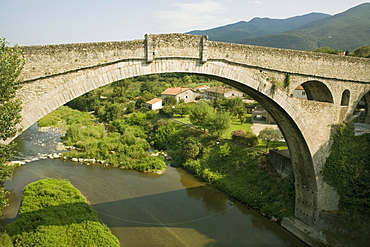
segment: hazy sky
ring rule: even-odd
[[[126,0],[0,0],[0,37],[5,37],[10,44],[29,45],[87,42],[112,41],[142,39],[146,33],[182,33],[196,29],[203,30],[241,21],[248,21],[255,17],[265,17],[281,19],[316,12],[325,13],[333,15],[345,11],[350,8],[368,1],[354,0],[134,0],[130,1]]]

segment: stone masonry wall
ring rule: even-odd
[[[138,40],[134,41],[114,42],[91,43],[71,44],[32,46],[27,46],[21,47],[26,62],[21,76],[25,81],[33,79],[67,72],[77,70],[79,69],[117,61],[121,59],[136,58],[143,58],[144,54],[143,46],[144,47],[143,40]]]
[[[255,66],[262,69],[268,69],[277,71],[322,77],[353,81],[370,82],[370,59],[359,58],[292,50],[264,47],[228,43],[207,41],[202,40],[202,36],[182,34],[158,34],[156,35],[147,35],[151,47],[148,52],[155,58],[171,57],[198,58],[206,55],[207,59],[225,60],[250,66]],[[145,59],[145,40],[137,40],[135,41],[111,42],[53,45],[21,47],[26,61],[23,76],[24,80],[28,80],[51,75],[116,61],[122,59]]]

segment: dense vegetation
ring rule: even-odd
[[[61,247],[100,246],[104,247],[109,246],[119,246],[118,240],[110,231],[98,218],[96,213],[88,204],[86,200],[77,189],[72,186],[68,180],[44,179],[28,185],[23,192],[22,204],[19,213],[18,219],[13,223],[6,226],[6,230],[13,240],[16,246],[46,246],[50,247],[54,246]]]
[[[334,187],[340,196],[340,201],[339,205],[341,218],[346,225],[357,233],[353,237],[366,236],[370,228],[370,164],[370,134],[366,134],[359,136],[354,135],[352,126],[350,124],[339,126],[335,135],[330,157],[327,159],[326,164],[323,169],[323,173],[325,181]]]

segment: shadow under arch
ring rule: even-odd
[[[309,100],[317,101],[322,102],[334,103],[333,96],[328,87],[323,83],[319,81],[314,80],[312,81],[308,81],[303,83],[302,86],[306,93],[308,101]]]
[[[350,101],[350,92],[347,88],[344,92],[343,90],[341,102],[341,106],[348,106]]]
[[[361,123],[363,123],[370,124],[370,91],[368,91],[361,94],[359,95],[358,99],[355,100],[352,108],[350,116],[352,116],[350,120],[352,121],[353,120],[357,118],[357,121]]]

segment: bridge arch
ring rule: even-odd
[[[330,90],[326,84],[320,81],[316,80],[309,80],[311,81],[304,82],[302,85],[306,93],[307,97],[308,100],[312,100],[322,102],[334,103],[333,96]]]
[[[341,102],[341,106],[349,106],[350,100],[350,91],[347,89],[343,91],[342,96]]]
[[[30,120],[29,125],[35,122],[43,116],[70,101],[90,91],[119,80],[142,75],[177,72],[204,75],[223,82],[234,87],[251,96],[264,106],[277,123],[283,134],[290,150],[296,187],[296,215],[308,222],[312,222],[316,221],[318,214],[319,201],[317,197],[319,184],[316,178],[318,171],[315,170],[312,151],[307,142],[309,139],[307,131],[299,126],[309,126],[301,115],[305,113],[298,107],[289,103],[289,97],[283,92],[279,90],[276,91],[271,83],[264,79],[256,76],[253,70],[248,70],[244,69],[238,70],[226,63],[219,62],[200,65],[197,61],[190,59],[160,59],[148,65],[144,64],[140,61],[126,61],[106,67],[101,67],[85,73],[74,72],[75,76],[67,79],[63,85],[56,84],[57,90],[52,90],[40,97],[36,103],[25,106],[23,116],[30,114],[29,119],[33,116],[33,120]],[[307,206],[315,210],[306,210]],[[26,86],[21,90],[27,90]],[[53,78],[49,78],[45,80],[50,80]]]

